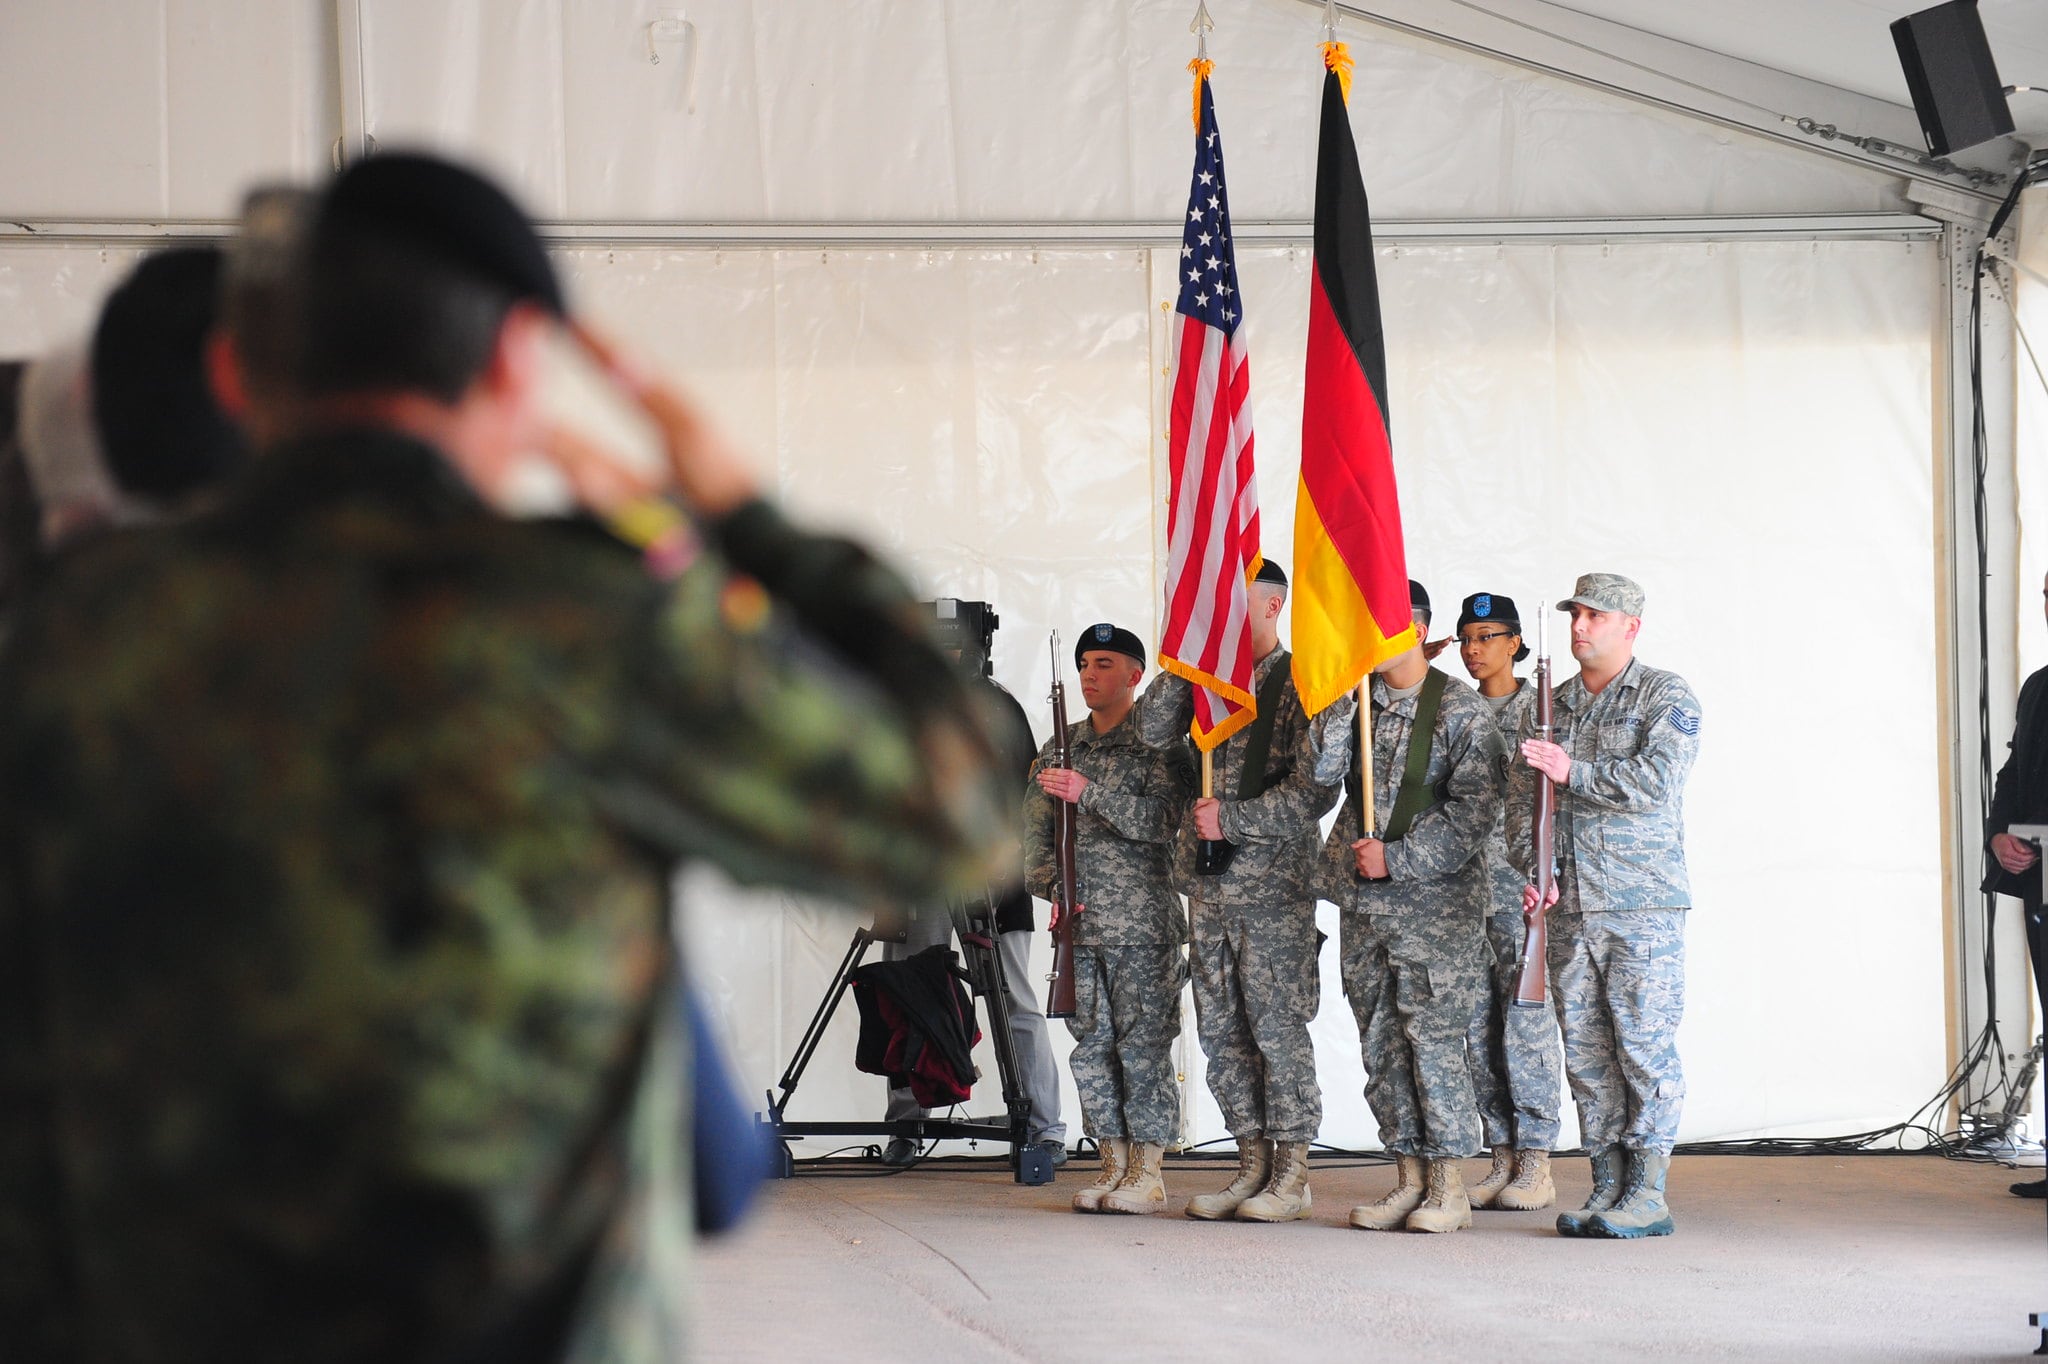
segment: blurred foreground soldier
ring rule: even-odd
[[[87,341],[57,347],[28,366],[21,382],[20,439],[26,498],[35,508],[34,545],[11,547],[18,592],[38,577],[50,558],[107,530],[192,512],[247,464],[248,444],[212,396],[206,374],[205,347],[216,320],[223,257],[216,247],[179,247],[147,255],[108,296]]]
[[[2020,691],[2008,757],[1998,773],[1985,826],[1985,845],[1989,861],[1981,890],[2019,898],[2042,1018],[2048,1019],[2048,943],[2048,928],[2044,928],[2043,891],[2040,851],[2035,844],[2016,838],[2008,831],[2013,825],[2048,823],[2048,667],[2030,674]],[[2048,1197],[2048,1180],[2016,1182],[2009,1187],[2014,1195],[2036,1199]],[[2044,602],[2048,602],[2048,583],[2044,583]]]
[[[140,523],[147,518],[146,508],[123,494],[107,464],[93,419],[89,344],[82,341],[56,347],[27,365],[20,382],[19,438],[27,484],[37,510],[37,551],[25,579],[32,585],[46,561],[62,548],[107,528]]]
[[[1291,678],[1290,654],[1278,644],[1278,620],[1287,592],[1285,573],[1268,558],[1249,587],[1257,719],[1212,751],[1214,787],[1223,797],[1197,800],[1179,839],[1177,871],[1190,902],[1193,992],[1209,1087],[1239,1148],[1239,1174],[1225,1190],[1190,1200],[1187,1215],[1202,1220],[1290,1221],[1309,1212],[1308,1155],[1323,1115],[1309,1026],[1320,1003],[1313,878],[1321,817],[1335,801],[1340,787],[1317,781],[1309,753],[1306,719]],[[1154,747],[1187,747],[1194,712],[1191,683],[1164,672],[1147,689],[1139,708],[1141,733]],[[1219,839],[1234,845],[1235,857],[1219,876],[1194,875],[1196,840]]]
[[[1368,1097],[1384,1148],[1396,1158],[1398,1184],[1378,1201],[1351,1209],[1349,1224],[1362,1229],[1449,1232],[1471,1225],[1471,1210],[1458,1161],[1480,1148],[1481,1129],[1464,1053],[1465,1037],[1484,990],[1484,922],[1492,888],[1484,851],[1499,808],[1503,744],[1484,700],[1430,666],[1420,643],[1382,664],[1371,677],[1374,804],[1380,836],[1366,837],[1355,702],[1340,702],[1318,717],[1312,732],[1322,739],[1316,775],[1346,784],[1347,798],[1322,849],[1319,890],[1341,910],[1343,983],[1360,1031]],[[1410,583],[1417,640],[1426,639],[1430,616],[1427,593]]]
[[[670,1360],[686,1355],[689,1081],[666,900],[676,859],[705,856],[740,877],[840,895],[953,896],[1014,855],[1015,802],[970,704],[901,583],[854,545],[792,530],[684,399],[589,343],[663,436],[668,478],[701,520],[666,539],[661,572],[593,521],[512,523],[489,509],[537,431],[542,346],[563,315],[559,286],[531,228],[495,187],[431,158],[384,155],[349,169],[326,194],[306,241],[297,395],[276,443],[219,509],[191,522],[106,541],[63,565],[24,611],[0,667],[0,1304],[5,1357],[44,1360]],[[568,478],[593,508],[645,491],[588,448],[558,441]]]
[[[19,360],[0,360],[0,640],[4,640],[4,624],[8,607],[19,592],[39,545],[40,515],[19,444],[19,400],[22,378],[28,364]]]
[[[1179,1094],[1172,1047],[1180,1031],[1185,916],[1171,882],[1172,843],[1193,787],[1184,752],[1155,750],[1139,739],[1133,714],[1134,692],[1144,668],[1145,648],[1134,633],[1104,622],[1083,630],[1074,652],[1087,717],[1069,725],[1070,768],[1050,767],[1056,739],[1043,747],[1025,803],[1026,882],[1032,892],[1050,900],[1054,893],[1053,801],[1075,805],[1079,913],[1074,925],[1076,1006],[1068,1025],[1075,1044],[1070,1060],[1087,1132],[1102,1150],[1102,1171],[1072,1202],[1076,1211],[1142,1214],[1163,1208],[1162,1154],[1180,1133]]]
[[[1066,1129],[1060,1111],[1059,1079],[1047,1023],[1030,968],[1034,918],[1031,895],[1022,882],[1021,869],[993,884],[996,935],[1020,1084],[1031,1105],[1026,1137],[1058,1167],[1067,1162]],[[964,671],[969,686],[987,703],[1005,770],[1016,773],[1020,789],[1029,783],[1036,747],[1030,723],[1017,699],[988,674],[990,637],[996,627],[994,614],[985,603],[964,603],[949,598],[952,609],[977,608],[974,620],[940,617],[939,641]],[[885,961],[908,960],[929,947],[947,944],[955,928],[949,911],[920,905],[907,921],[904,943],[884,943]],[[886,1119],[892,1122],[924,1118],[928,1114],[906,1085],[890,1090]],[[882,1162],[901,1169],[917,1162],[919,1144],[904,1136],[889,1141]]]
[[[1685,679],[1634,659],[1645,594],[1631,579],[1594,572],[1579,577],[1573,596],[1556,607],[1570,613],[1570,649],[1581,670],[1555,688],[1555,743],[1533,738],[1533,707],[1519,732],[1519,761],[1509,767],[1507,851],[1526,881],[1533,875],[1530,859],[1535,773],[1541,771],[1556,783],[1557,894],[1549,918],[1549,982],[1562,1027],[1565,1066],[1594,1175],[1591,1197],[1581,1210],[1558,1215],[1562,1235],[1631,1239],[1673,1232],[1664,1189],[1686,1087],[1674,1039],[1684,1008],[1684,926],[1690,898],[1683,842],[1683,790],[1698,751],[1701,710]],[[1536,905],[1535,887],[1524,884],[1524,907]]]
[[[206,346],[220,319],[225,254],[215,247],[178,247],[147,255],[108,297],[93,332],[90,361],[92,414],[106,465],[122,493],[157,515],[188,513],[247,467],[249,452],[244,435],[221,408],[207,381]]]
[[[1492,1168],[1484,1179],[1467,1190],[1472,1207],[1525,1211],[1551,1207],[1556,1196],[1548,1159],[1558,1137],[1561,1082],[1557,1021],[1550,1010],[1513,1007],[1525,935],[1521,907],[1522,879],[1507,859],[1504,804],[1488,840],[1487,857],[1491,886],[1486,921],[1488,980],[1466,1038],[1466,1054]],[[1515,602],[1504,595],[1481,592],[1465,598],[1456,631],[1461,660],[1506,739],[1519,734],[1534,703],[1534,688],[1515,676],[1512,668],[1529,654]]]

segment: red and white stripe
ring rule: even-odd
[[[1183,314],[1171,409],[1169,526],[1162,658],[1180,666],[1173,669],[1197,682],[1195,730],[1198,741],[1251,704],[1253,676],[1247,573],[1260,554],[1248,364],[1241,326],[1228,333]]]

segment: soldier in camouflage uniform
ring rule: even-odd
[[[1419,644],[1383,663],[1372,677],[1375,834],[1363,824],[1355,701],[1338,702],[1316,718],[1317,777],[1346,782],[1347,798],[1325,843],[1318,867],[1318,892],[1341,910],[1343,981],[1360,1033],[1369,1099],[1385,1149],[1395,1156],[1399,1180],[1386,1196],[1350,1211],[1350,1224],[1361,1229],[1448,1232],[1470,1225],[1471,1214],[1458,1161],[1479,1148],[1481,1131],[1464,1052],[1465,1034],[1485,987],[1484,920],[1491,892],[1484,848],[1499,809],[1503,745],[1485,701],[1430,667]],[[1409,755],[1433,696],[1435,713],[1426,730],[1427,761],[1417,791],[1403,801]],[[1418,638],[1426,634],[1430,614],[1426,592],[1410,583]]]
[[[1626,576],[1593,572],[1579,578],[1573,596],[1557,605],[1571,614],[1571,649],[1581,671],[1554,689],[1555,743],[1539,742],[1525,719],[1507,796],[1509,856],[1527,880],[1530,875],[1530,820],[1538,770],[1556,782],[1557,897],[1549,914],[1549,978],[1563,1033],[1565,1067],[1593,1168],[1593,1194],[1583,1209],[1558,1216],[1560,1234],[1628,1239],[1671,1234],[1665,1184],[1685,1090],[1675,1039],[1684,1006],[1684,923],[1690,901],[1683,842],[1683,792],[1698,749],[1701,714],[1698,700],[1684,679],[1633,658],[1645,594]],[[1524,907],[1537,903],[1534,886],[1526,886]]]
[[[306,328],[291,411],[269,413],[283,433],[219,509],[188,523],[105,540],[62,567],[24,611],[0,664],[0,1301],[8,1358],[48,1360],[673,1360],[687,1353],[690,1086],[667,896],[677,859],[704,856],[742,878],[839,895],[962,896],[1015,856],[1015,789],[902,581],[852,544],[793,530],[679,395],[597,352],[666,438],[670,479],[698,513],[697,534],[671,516],[646,555],[592,520],[509,522],[485,502],[534,438],[540,351],[562,299],[532,230],[496,189],[444,162],[383,154],[347,171],[323,199],[302,264]],[[636,482],[583,450],[563,457],[589,503],[608,506]]]
[[[1556,1199],[1548,1157],[1558,1138],[1561,1079],[1557,1022],[1549,1009],[1514,1007],[1526,927],[1520,910],[1523,879],[1506,858],[1504,803],[1486,849],[1492,888],[1486,923],[1490,979],[1467,1035],[1467,1057],[1492,1166],[1485,1179],[1467,1190],[1473,1207],[1525,1211],[1550,1207]],[[1477,593],[1465,599],[1456,629],[1461,657],[1504,738],[1519,734],[1534,699],[1534,685],[1515,677],[1512,668],[1529,654],[1514,600],[1500,594]],[[1503,746],[1503,771],[1509,758]]]
[[[1175,864],[1191,915],[1193,992],[1208,1084],[1239,1147],[1239,1174],[1224,1191],[1191,1199],[1187,1215],[1205,1220],[1286,1221],[1309,1211],[1308,1152],[1321,1122],[1321,1100],[1308,1024],[1318,1011],[1320,991],[1312,882],[1321,818],[1338,796],[1339,785],[1314,775],[1306,718],[1290,677],[1290,654],[1278,644],[1277,622],[1287,594],[1284,572],[1268,559],[1250,588],[1256,696],[1274,696],[1265,761],[1248,784],[1245,770],[1258,722],[1213,750],[1214,799],[1198,800],[1180,835]],[[1186,747],[1194,712],[1191,683],[1164,672],[1148,688],[1140,706],[1141,733],[1154,746]],[[1220,876],[1194,875],[1196,843],[1216,837],[1234,846],[1235,858]]]
[[[1055,740],[1041,748],[1025,804],[1026,883],[1035,895],[1054,899],[1053,801],[1076,806],[1076,860],[1075,1013],[1067,1023],[1075,1044],[1070,1060],[1088,1134],[1096,1140],[1104,1162],[1097,1179],[1072,1200],[1077,1212],[1152,1213],[1164,1206],[1163,1150],[1180,1134],[1179,1091],[1171,1048],[1179,1035],[1185,918],[1171,881],[1171,844],[1192,793],[1192,774],[1184,753],[1150,748],[1137,735],[1132,703],[1146,654],[1136,634],[1104,622],[1087,628],[1075,646],[1075,659],[1088,716],[1068,726],[1069,768],[1054,765]]]

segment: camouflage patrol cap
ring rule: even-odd
[[[1641,617],[1645,603],[1645,595],[1641,587],[1630,578],[1613,573],[1589,573],[1579,576],[1572,597],[1557,603],[1557,610],[1568,611],[1573,603],[1577,603],[1599,611],[1610,611]]]
[[[1075,666],[1080,667],[1084,653],[1102,651],[1125,654],[1138,662],[1141,667],[1146,663],[1145,647],[1136,634],[1126,629],[1105,622],[1085,627],[1076,643],[1074,652]]]

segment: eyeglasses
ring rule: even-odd
[[[1467,645],[1491,642],[1495,640],[1513,637],[1512,632],[1501,631],[1490,633],[1459,638],[1461,645]]]

